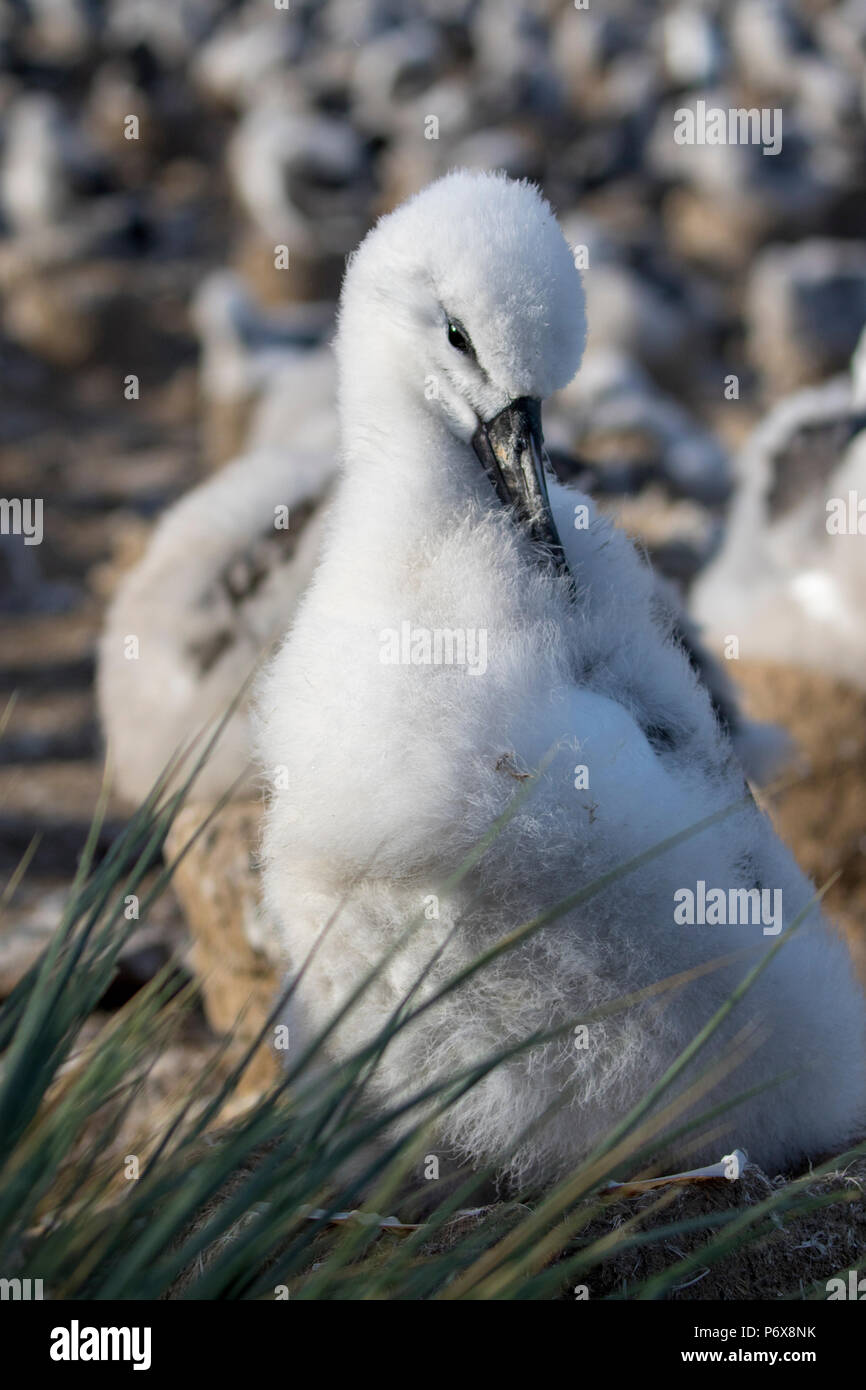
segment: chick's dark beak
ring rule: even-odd
[[[516,520],[526,528],[532,539],[550,552],[558,569],[568,573],[564,553],[551,511],[547,487],[546,464],[541,421],[541,402],[536,398],[524,397],[514,401],[488,422],[480,423],[472,439],[473,447],[504,506],[513,506]]]

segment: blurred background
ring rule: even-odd
[[[866,633],[862,534],[828,551],[826,498],[866,487],[864,359],[850,368],[866,315],[866,0],[713,0],[666,4],[637,0],[361,0],[40,0],[4,0],[0,19],[0,496],[44,500],[43,543],[29,546],[8,527],[0,539],[1,707],[16,692],[0,742],[0,811],[6,919],[0,942],[0,998],[9,992],[54,928],[100,791],[102,751],[93,695],[95,649],[106,607],[121,577],[142,554],[157,517],[184,492],[249,447],[334,449],[333,375],[328,346],[345,258],[378,215],[453,166],[499,169],[538,181],[556,209],[585,278],[590,330],[586,362],[575,384],[545,412],[545,431],[557,468],[592,489],[691,605],[752,713],[788,729],[796,785],[767,803],[803,866],[820,882],[839,871],[829,902],[862,965],[866,956]],[[782,149],[768,156],[758,144],[677,144],[675,112],[697,104],[782,112]],[[131,942],[106,1008],[116,1007],[187,941],[185,920],[168,894]],[[126,811],[111,799],[97,851],[109,845]]]

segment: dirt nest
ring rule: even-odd
[[[690,1265],[678,1271],[670,1286],[654,1290],[655,1297],[676,1300],[772,1301],[828,1298],[828,1280],[841,1278],[847,1291],[850,1271],[857,1270],[866,1252],[865,1156],[829,1173],[802,1177],[794,1186],[787,1177],[770,1178],[755,1165],[747,1165],[739,1179],[677,1185],[623,1198],[602,1197],[602,1211],[597,1196],[583,1204],[587,1219],[576,1237],[546,1263],[549,1270],[597,1242],[604,1242],[587,1265],[563,1276],[559,1299],[631,1299],[640,1296],[644,1282],[672,1270],[688,1258]],[[530,1205],[502,1201],[451,1221],[420,1248],[416,1260],[431,1259],[470,1239],[476,1255],[495,1246],[532,1213]],[[291,1282],[292,1292],[298,1294],[337,1243],[345,1224],[326,1226],[311,1244],[309,1266]],[[195,1278],[245,1229],[252,1215],[239,1220],[203,1257],[202,1263],[179,1278],[169,1297],[194,1291]],[[366,1251],[362,1264],[381,1271],[407,1234],[383,1225],[378,1238]],[[713,1258],[710,1243],[734,1239],[734,1231],[721,1225],[725,1217],[739,1224],[739,1246]],[[195,1225],[201,1225],[237,1186],[232,1182]],[[530,1259],[524,1270],[528,1280],[544,1268]]]
[[[796,1299],[809,1295],[826,1298],[826,1281],[859,1266],[866,1252],[866,1157],[860,1157],[839,1170],[803,1180],[763,1216],[758,1217],[741,1246],[717,1262],[701,1258],[702,1250],[717,1239],[724,1240],[723,1228],[708,1223],[728,1212],[738,1222],[755,1216],[759,1205],[785,1190],[789,1180],[780,1176],[772,1179],[754,1165],[748,1165],[740,1179],[668,1188],[608,1203],[604,1213],[586,1228],[580,1239],[609,1237],[612,1242],[629,1240],[636,1233],[688,1222],[697,1222],[697,1229],[676,1231],[657,1240],[613,1253],[603,1263],[573,1281],[587,1283],[589,1297],[632,1296],[636,1285],[678,1264],[685,1257],[694,1257],[695,1265],[681,1273],[666,1297],[690,1300],[763,1300]],[[791,1215],[791,1208],[812,1207],[799,1215]]]

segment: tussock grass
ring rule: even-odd
[[[698,1212],[682,1210],[681,1194],[665,1191],[612,1218],[608,1179],[649,1166],[671,1140],[719,1120],[718,1107],[684,1124],[681,1117],[722,1074],[748,1056],[751,1030],[744,1028],[726,1061],[705,1065],[683,1093],[671,1093],[791,934],[779,938],[669,1069],[587,1158],[551,1190],[469,1212],[494,1174],[478,1171],[444,1192],[439,1204],[416,1229],[383,1230],[377,1217],[401,1202],[429,1144],[436,1116],[511,1057],[683,981],[678,976],[486,1057],[442,1083],[423,1084],[389,1111],[370,1113],[364,1101],[380,1056],[402,1028],[501,955],[652,858],[740,808],[738,802],[641,854],[510,933],[419,1003],[422,975],[370,1044],[339,1066],[325,1061],[328,1036],[422,923],[421,914],[368,973],[329,1025],[275,1084],[228,1126],[217,1121],[260,1043],[270,1035],[292,985],[241,1058],[229,1067],[223,1045],[190,1083],[160,1133],[146,1134],[120,1170],[111,1148],[148,1075],[196,1000],[194,986],[179,991],[169,968],[136,994],[82,1049],[79,1035],[109,984],[123,944],[169,881],[179,859],[161,867],[164,840],[220,728],[189,769],[181,758],[161,779],[98,866],[93,861],[107,791],[100,801],[60,926],[40,961],[30,969],[0,1010],[0,1269],[5,1277],[42,1278],[48,1297],[66,1299],[258,1299],[551,1299],[578,1282],[606,1289],[605,1268],[689,1240],[691,1248],[645,1277],[620,1281],[612,1296],[664,1298],[820,1208],[851,1202],[852,1190],[814,1192],[814,1180],[860,1158],[858,1150],[739,1209],[725,1200]],[[523,784],[511,807],[444,886],[456,887],[533,789]],[[153,873],[136,922],[125,920],[124,903]],[[357,1208],[361,1215],[341,1222],[336,1215]]]

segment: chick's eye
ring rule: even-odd
[[[448,321],[448,341],[450,345],[460,352],[467,355],[471,354],[472,350],[469,340],[463,331],[454,323],[454,322]]]

